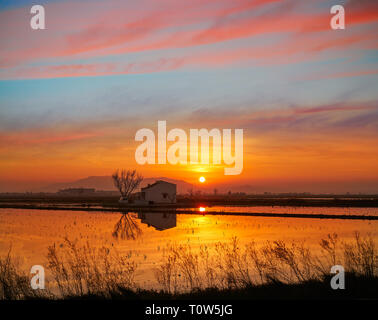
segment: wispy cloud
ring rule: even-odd
[[[129,73],[146,73],[175,70],[179,68],[210,67],[251,61],[260,64],[294,63],[298,61],[317,59],[319,53],[329,50],[346,50],[354,46],[360,49],[369,48],[378,40],[378,36],[371,24],[378,23],[378,8],[376,4],[368,2],[362,7],[352,2],[349,8],[347,3],[347,15],[348,30],[337,34],[329,28],[330,13],[326,5],[319,7],[316,0],[305,4],[301,1],[290,0],[286,1],[262,0],[253,1],[241,0],[234,1],[214,0],[182,2],[164,1],[158,5],[154,1],[144,0],[133,4],[112,0],[112,6],[99,2],[91,3],[91,10],[85,10],[87,3],[79,2],[57,2],[46,5],[48,13],[48,28],[42,32],[31,31],[28,25],[29,18],[23,8],[0,12],[0,41],[5,45],[0,52],[0,79],[72,77],[77,76],[90,76]],[[251,39],[265,35],[275,36],[277,41],[268,45],[255,39],[250,41],[251,46],[240,46],[234,41],[246,38]],[[143,61],[130,61],[129,53],[150,52]],[[226,41],[230,42],[228,50],[220,50],[215,45]],[[66,16],[71,17],[68,24]]]

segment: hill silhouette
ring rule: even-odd
[[[61,189],[72,188],[95,188],[96,190],[111,191],[116,190],[113,183],[111,176],[90,176],[82,179],[70,182],[58,183],[53,184],[43,187],[41,191],[46,192],[56,192]],[[188,190],[193,188],[193,185],[182,180],[178,180],[164,177],[152,177],[150,178],[144,178],[142,182],[140,187],[144,187],[155,182],[157,180],[162,180],[173,183],[177,184],[177,191],[180,195],[188,192]]]

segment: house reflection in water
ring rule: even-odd
[[[138,218],[141,219],[141,222],[153,227],[157,230],[161,231],[164,230],[176,227],[176,214],[174,213],[163,213],[151,212],[149,213],[141,212],[139,213],[138,214]]]

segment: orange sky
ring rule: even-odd
[[[117,168],[135,168],[147,177],[170,177],[196,183],[200,175],[206,176],[208,188],[234,186],[246,191],[378,192],[378,93],[376,89],[378,78],[378,4],[373,1],[349,1],[345,3],[346,30],[330,29],[330,0],[286,1],[262,0],[195,0],[187,3],[172,0],[127,2],[119,0],[91,2],[82,1],[46,1],[46,8],[48,25],[46,30],[30,30],[29,1],[0,5],[0,41],[3,45],[0,56],[0,191],[33,190],[44,184],[74,180],[97,175],[109,175]],[[135,133],[142,128],[156,130],[157,120],[166,120],[168,128],[197,129],[244,129],[244,168],[241,175],[225,177],[222,166],[162,165],[138,165],[133,157],[139,142],[134,141]]]

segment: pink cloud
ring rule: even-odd
[[[228,109],[220,110],[215,110],[206,108],[195,111],[189,119],[188,118],[189,123],[196,123],[199,127],[202,123],[205,126],[214,126],[231,128],[229,127],[242,127],[273,125],[275,127],[280,124],[286,124],[301,119],[310,119],[320,113],[335,113],[335,117],[339,115],[347,116],[347,112],[373,110],[378,108],[376,101],[364,102],[352,104],[344,103],[303,107],[288,107],[272,110],[263,110],[250,112],[249,109],[238,110],[236,113]],[[329,115],[326,121],[332,121],[333,116]]]
[[[289,63],[314,59],[318,53],[327,50],[344,50],[358,45],[364,48],[372,48],[378,37],[375,32],[344,32],[344,34],[317,34],[329,30],[330,14],[328,10],[306,13],[293,11],[296,1],[259,0],[255,1],[239,0],[234,1],[216,0],[181,2],[167,0],[157,3],[146,0],[128,6],[122,1],[112,0],[112,6],[97,2],[91,3],[91,10],[87,10],[87,5],[80,2],[51,3],[46,8],[49,17],[47,30],[35,32],[28,25],[30,17],[24,8],[0,13],[0,41],[5,44],[0,51],[0,78],[4,79],[65,77],[72,76],[90,76],[114,74],[167,71],[188,66],[207,66],[212,67],[252,60],[259,60],[259,64]],[[198,50],[202,45],[265,34],[282,34],[291,33],[290,37],[272,44],[257,47],[243,48],[232,47],[228,50],[221,51],[214,48]],[[348,11],[347,21],[349,29],[354,25],[378,21],[378,5],[367,3],[363,8],[353,5]],[[155,51],[156,57],[143,61],[113,63],[109,55],[121,55],[126,53],[148,51]],[[175,57],[165,55],[155,50],[169,50],[174,48],[196,48],[195,52],[179,54]],[[110,62],[92,63],[74,63],[75,59],[85,60],[90,57],[102,57]],[[270,5],[269,14],[258,15],[256,10]],[[37,65],[47,61],[50,66]],[[29,62],[38,62],[28,66]]]
[[[155,59],[155,60],[131,63],[108,63],[86,64],[70,64],[46,66],[37,66],[27,67],[11,70],[7,74],[7,79],[40,79],[72,77],[101,76],[127,74],[137,74],[150,73],[175,70],[183,66],[184,60],[178,58],[164,59],[166,58]]]
[[[101,136],[101,133],[87,132],[78,132],[74,133],[62,132],[57,132],[36,130],[35,131],[19,132],[5,133],[0,135],[0,147],[7,148],[11,146],[35,145],[44,144],[61,143],[75,141],[83,140],[95,137]]]
[[[295,113],[300,114],[320,113],[321,112],[342,111],[348,111],[365,110],[369,110],[377,108],[376,104],[369,105],[362,105],[358,106],[354,105],[334,104],[335,105],[317,106],[319,107],[307,108],[299,108],[295,109]]]
[[[299,80],[312,80],[333,79],[344,78],[353,77],[366,76],[378,74],[378,69],[369,70],[371,69],[367,70],[358,70],[352,71],[331,73],[327,72],[317,73],[301,77],[300,78]]]

